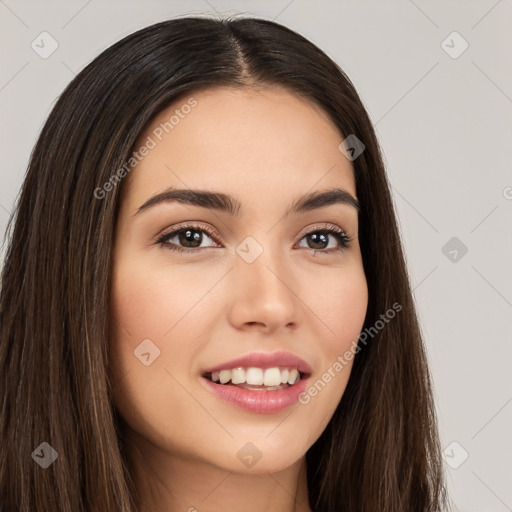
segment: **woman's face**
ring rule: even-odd
[[[358,338],[367,309],[367,287],[358,240],[358,214],[343,193],[308,201],[312,196],[335,189],[356,199],[353,166],[338,148],[343,138],[322,110],[282,89],[266,88],[259,91],[219,87],[187,96],[159,114],[139,140],[138,162],[124,185],[115,240],[113,265],[111,362],[114,371],[116,404],[133,437],[166,455],[213,465],[229,471],[263,473],[280,471],[298,461],[323,432],[344,393],[353,362],[339,360]],[[161,193],[182,191],[179,198],[147,202]],[[303,377],[293,385],[297,369]]]

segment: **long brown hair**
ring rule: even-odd
[[[279,85],[315,103],[328,114],[344,137],[353,134],[365,144],[365,150],[353,163],[359,203],[359,238],[369,295],[365,329],[370,329],[395,302],[402,306],[399,314],[358,349],[348,386],[326,430],[306,454],[310,505],[317,512],[424,512],[445,509],[445,490],[430,379],[382,156],[371,121],[350,80],[337,65],[312,43],[284,26],[266,20],[246,18],[217,19],[189,17],[158,23],[128,36],[101,53],[67,87],[53,109],[37,141],[7,235],[8,247],[2,278],[0,302],[0,387],[1,401],[0,511],[135,511],[135,492],[120,431],[120,419],[113,402],[108,353],[111,253],[122,181],[100,199],[96,193],[128,160],[139,135],[156,114],[181,95],[216,86]],[[35,462],[33,451],[49,449],[46,441],[59,456],[46,470]]]

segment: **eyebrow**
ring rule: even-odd
[[[239,215],[242,210],[242,205],[237,199],[224,193],[201,190],[183,189],[178,189],[171,187],[163,192],[155,195],[150,198],[136,210],[135,215],[139,214],[158,204],[176,202],[215,210],[225,212],[233,216]],[[360,210],[360,205],[358,200],[345,190],[340,188],[331,188],[326,190],[313,192],[303,195],[293,202],[284,215],[284,217],[296,213],[300,213],[317,209],[335,204],[342,204],[352,206],[359,212]]]

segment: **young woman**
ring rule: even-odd
[[[73,80],[56,104],[35,146],[10,231],[0,299],[1,424],[0,511],[117,511],[416,512],[437,511],[445,508],[445,492],[430,380],[384,166],[372,124],[351,82],[339,67],[311,42],[275,22],[245,18],[221,20],[188,17],[159,23],[132,34],[104,51]]]

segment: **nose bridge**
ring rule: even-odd
[[[262,323],[266,325],[285,325],[298,320],[297,315],[299,309],[297,296],[292,290],[292,279],[290,268],[286,263],[286,259],[278,245],[271,246],[271,237],[260,237],[260,242],[250,235],[237,246],[233,279],[235,289],[233,294],[234,306],[236,312],[237,322]]]
[[[257,241],[252,237],[249,237],[237,247],[237,252],[238,258],[234,267],[241,272],[245,279],[251,281],[251,289],[255,292],[261,293],[282,294],[283,292],[290,293],[284,283],[289,270],[284,261],[284,256],[280,251],[278,247],[271,247],[270,237],[267,237],[266,243]]]

